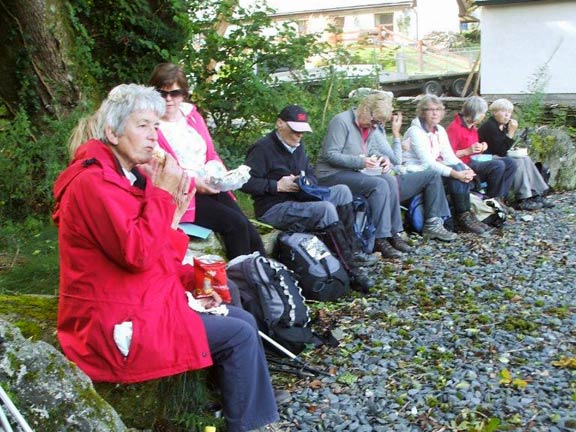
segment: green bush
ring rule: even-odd
[[[48,214],[52,207],[52,189],[55,178],[68,162],[67,145],[68,135],[79,117],[80,113],[74,114],[63,120],[46,119],[41,127],[31,124],[25,110],[20,110],[12,121],[6,121],[0,130],[0,141],[2,145],[0,152],[0,210],[0,219],[24,220],[29,215]]]

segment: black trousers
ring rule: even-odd
[[[226,258],[230,260],[240,255],[249,254],[253,252],[258,251],[264,255],[264,247],[260,235],[233,199],[225,191],[214,195],[202,194],[196,194],[196,215],[194,223],[201,226],[208,228],[222,236],[226,252]]]

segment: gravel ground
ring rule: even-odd
[[[534,212],[519,212],[499,230],[484,238],[464,234],[451,244],[411,237],[418,250],[401,263],[385,262],[380,269],[382,279],[369,297],[354,296],[353,301],[322,305],[319,321],[330,322],[333,332],[341,342],[338,348],[322,348],[299,355],[309,364],[334,373],[332,377],[293,377],[282,373],[273,375],[275,382],[291,389],[293,401],[281,408],[282,421],[273,428],[278,431],[512,431],[576,431],[576,192],[552,195],[556,208]]]

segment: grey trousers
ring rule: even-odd
[[[353,198],[351,191],[346,185],[339,184],[330,187],[330,196],[327,201],[311,201],[307,202],[293,201],[288,201],[277,204],[270,208],[259,220],[281,230],[297,232],[307,232],[321,230],[339,221],[339,218],[336,207],[351,203]]]
[[[411,172],[401,175],[396,176],[399,185],[400,193],[400,201],[404,202],[423,192],[424,215],[425,219],[429,219],[438,217],[443,218],[450,217],[451,214],[445,193],[443,181],[441,175],[431,170],[416,172]]]
[[[512,185],[512,189],[515,193],[517,199],[524,199],[529,198],[535,195],[540,195],[544,193],[548,190],[548,186],[544,180],[530,157],[526,156],[526,157],[515,158],[518,168],[515,173]]]
[[[335,174],[319,179],[319,184],[329,186],[340,184],[344,184],[348,186],[354,195],[364,195],[368,200],[372,213],[374,225],[376,226],[376,238],[387,238],[403,231],[400,204],[400,194],[398,184],[396,177],[391,175],[371,176],[355,171],[342,171]]]

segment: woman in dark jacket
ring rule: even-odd
[[[506,99],[497,99],[489,107],[492,116],[479,127],[478,132],[480,141],[486,142],[488,146],[486,153],[502,157],[507,156],[510,149],[515,142],[514,138],[518,127],[518,122],[512,118],[513,103]],[[517,168],[511,189],[515,194],[516,200],[515,207],[520,210],[536,210],[542,208],[549,208],[555,205],[543,197],[548,190],[548,186],[535,165],[529,156],[515,157]]]

